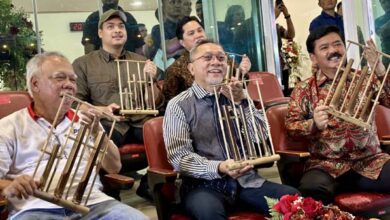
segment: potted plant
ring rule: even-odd
[[[27,20],[28,16],[22,9],[17,9],[11,4],[11,0],[2,0],[0,3],[0,81],[1,89],[6,90],[23,90],[26,88],[25,77],[25,67],[27,62],[33,55],[37,53],[36,44],[36,34],[33,30],[33,26],[31,22]]]

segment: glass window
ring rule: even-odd
[[[263,58],[264,46],[262,28],[260,28],[262,23],[258,2],[253,0],[237,0],[217,1],[203,1],[206,8],[203,6],[205,29],[208,35],[208,37],[219,42],[224,47],[225,51],[238,54],[247,54],[252,63],[252,71],[265,70],[265,67]],[[235,57],[237,62],[241,61],[239,56]]]
[[[387,54],[390,54],[390,0],[373,0],[372,3],[373,14],[374,20],[376,37],[378,46],[380,50]],[[383,57],[383,62],[385,66],[389,65],[390,61],[390,59],[386,57]]]

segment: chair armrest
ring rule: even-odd
[[[310,156],[310,153],[306,151],[302,151],[288,150],[278,150],[280,151],[276,151],[283,159],[291,161],[299,161],[304,160]]]
[[[380,137],[381,140],[390,140],[390,135],[382,135],[384,136]]]
[[[170,169],[151,168],[147,169],[149,185],[153,187],[158,184],[166,183],[170,182],[174,182],[177,177],[178,173]]]
[[[177,176],[177,172],[174,171],[169,169],[152,168],[150,168],[149,167],[148,172],[153,173],[164,176],[169,177],[175,177]]]
[[[118,174],[107,174],[103,176],[105,183],[111,183],[109,184],[117,186],[113,188],[127,189],[131,189],[134,184],[134,179],[130,177]]]
[[[310,153],[306,151],[302,151],[288,150],[278,150],[280,151],[275,151],[279,154],[285,156],[297,157],[301,158],[305,158],[310,156]]]
[[[380,142],[381,145],[390,145],[390,140],[385,140],[381,139]]]

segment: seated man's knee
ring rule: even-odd
[[[320,200],[326,204],[333,202],[335,188],[334,190],[335,185],[333,177],[323,171],[319,170],[311,170],[307,172],[306,172],[302,178],[300,182],[299,190],[303,196],[307,197],[308,196],[312,197],[315,199]]]
[[[189,193],[186,197],[184,201],[185,208],[188,213],[192,216],[197,219],[226,219],[226,213],[224,205],[223,199],[219,197],[216,193],[209,191],[200,190],[196,190]]]

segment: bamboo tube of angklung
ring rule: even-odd
[[[267,129],[266,129],[268,132],[268,137],[270,141],[271,145],[271,150],[272,154],[275,154],[273,146],[272,138],[270,133],[270,129],[268,125],[269,125],[267,117],[265,112],[265,108],[264,103],[262,97],[262,92],[261,94],[260,86],[258,80],[256,80],[256,86],[260,102],[263,112],[264,121],[266,125],[265,125]],[[262,130],[261,126],[259,129],[262,141],[264,147],[265,155],[269,155],[270,154],[268,144],[267,146],[266,138],[263,131]],[[259,146],[260,148],[260,143]]]
[[[335,109],[337,109],[339,105],[340,98],[347,79],[349,73],[350,73],[352,65],[354,60],[352,59],[350,59],[346,67],[345,68],[343,73],[338,83],[335,91],[332,98],[330,105],[332,107]],[[334,80],[336,80],[335,78]]]
[[[60,197],[58,198],[62,197],[65,187],[69,178],[75,161],[77,157],[78,152],[82,143],[86,129],[85,125],[81,125],[75,141],[73,145],[65,166],[58,183],[54,192],[55,196]]]
[[[132,101],[132,97],[131,92],[132,92],[131,87],[131,83],[132,83],[131,79],[130,74],[129,62],[126,62],[127,66],[126,64],[127,72],[127,76],[128,95],[126,98],[128,100],[129,104],[130,105],[126,106],[126,109],[132,109],[133,105]]]
[[[121,109],[123,109],[124,108],[123,97],[122,84],[121,80],[121,76],[120,63],[118,59],[117,61],[117,65],[118,81],[119,91],[120,101]]]
[[[75,204],[70,201],[66,200],[60,198],[55,196],[48,193],[37,190],[35,191],[34,192],[34,197],[36,197],[52,203],[71,210],[82,214],[84,215],[88,213],[90,209],[87,207]]]
[[[140,103],[139,105],[138,95],[138,91],[137,87],[136,78],[135,74],[133,74],[133,79],[134,85],[133,83],[134,87],[133,90],[135,106],[135,107],[131,109],[139,109]]]
[[[238,115],[237,110],[234,106],[235,100],[232,91],[231,87],[229,85],[229,93],[230,97],[233,107],[232,107],[234,115],[236,126],[239,133],[241,131],[241,127],[239,122],[239,118]],[[240,133],[238,135],[242,152],[243,152],[243,159],[246,160],[247,160],[247,157],[245,152],[244,143],[242,136]]]
[[[222,105],[223,113],[223,118],[225,119],[225,123],[227,128],[228,135],[229,137],[230,143],[229,147],[233,154],[234,161],[235,160],[239,160],[240,158],[240,156],[238,152],[238,148],[236,144],[233,132],[233,128],[231,125],[231,120],[229,111],[228,106],[224,105],[223,107]],[[224,130],[226,128],[224,127],[220,128]]]
[[[248,125],[247,127],[248,121],[246,120],[246,116],[242,107],[242,105],[239,106],[240,114],[240,118],[241,118],[244,131],[244,138],[246,141],[247,151],[245,152],[248,152],[248,156],[251,160],[252,159],[256,157],[255,149],[254,148],[252,139],[249,132]],[[254,126],[256,125],[251,125]],[[257,135],[256,133],[255,135]]]
[[[101,148],[102,148],[105,136],[105,132],[103,131],[99,131],[95,141],[94,148],[95,148],[93,152],[91,152],[91,156],[90,156],[88,161],[83,175],[74,194],[73,199],[72,201],[78,204],[80,204],[82,199],[82,197],[88,184],[89,179],[95,166],[95,164],[100,153]]]
[[[371,94],[372,90],[372,83],[374,83],[374,78],[375,74],[373,71],[369,76],[368,80],[364,88],[364,92],[361,94],[361,98],[356,111],[354,115],[355,118],[359,118],[363,115],[358,113],[362,113],[363,111],[364,108],[365,110],[368,106],[366,105],[371,102],[371,99],[374,94]],[[367,102],[365,103],[363,101],[367,99]],[[368,99],[368,96],[369,97],[371,98]]]
[[[76,166],[75,171],[73,174],[65,196],[65,199],[68,199],[69,194],[72,187],[77,174],[81,164],[82,160],[80,159],[79,159]],[[83,142],[81,146],[82,146],[82,150],[80,156],[79,154],[79,158],[83,158],[86,150],[89,146],[89,143]],[[85,140],[88,140],[91,134],[91,129],[87,129],[87,133],[83,136],[88,138]],[[94,118],[94,120],[92,123],[92,124],[96,123],[96,118]],[[68,138],[70,138],[74,140],[74,138],[70,137]],[[84,137],[83,139],[85,139]]]
[[[43,189],[46,184],[46,183],[54,164],[54,162],[58,155],[58,151],[60,147],[60,144],[54,144],[46,166],[44,171],[40,179],[40,183]]]
[[[372,102],[372,98],[374,94],[374,91],[370,91],[368,96],[366,98],[366,102],[364,104],[359,116],[360,119],[363,119],[363,117],[367,112],[368,107],[369,107]]]
[[[352,94],[349,100],[350,100],[348,104],[346,106],[346,111],[348,115],[353,115],[353,111],[356,105],[358,99],[358,95],[360,91],[361,87],[363,83],[366,78],[368,70],[368,68],[366,65],[363,69],[358,81],[355,86]]]
[[[141,76],[140,64],[138,62],[137,66],[138,70],[138,78],[139,88],[140,94],[138,95],[142,96],[144,94],[143,91],[142,77]],[[142,98],[140,98],[141,105],[141,109],[142,109],[146,108],[144,106],[144,99]]]
[[[47,137],[43,147],[42,149],[42,153],[39,158],[37,164],[37,165],[34,170],[32,177],[34,178],[37,172],[38,168],[39,167],[41,162],[44,155],[47,151],[47,148],[50,142],[51,138],[51,137],[53,133],[54,126],[51,126],[48,137]],[[57,112],[54,119],[53,124],[57,124],[57,123],[59,116],[60,111],[57,111]],[[62,107],[64,102],[64,98],[62,98],[60,105],[60,110]]]
[[[226,153],[227,159],[231,159],[229,151],[228,146],[226,135],[224,129],[223,120],[221,110],[221,108],[218,101],[219,99],[217,91],[217,87],[215,85],[213,88],[217,106],[217,111],[219,120],[220,128],[221,126],[222,135],[225,147],[225,151]]]

